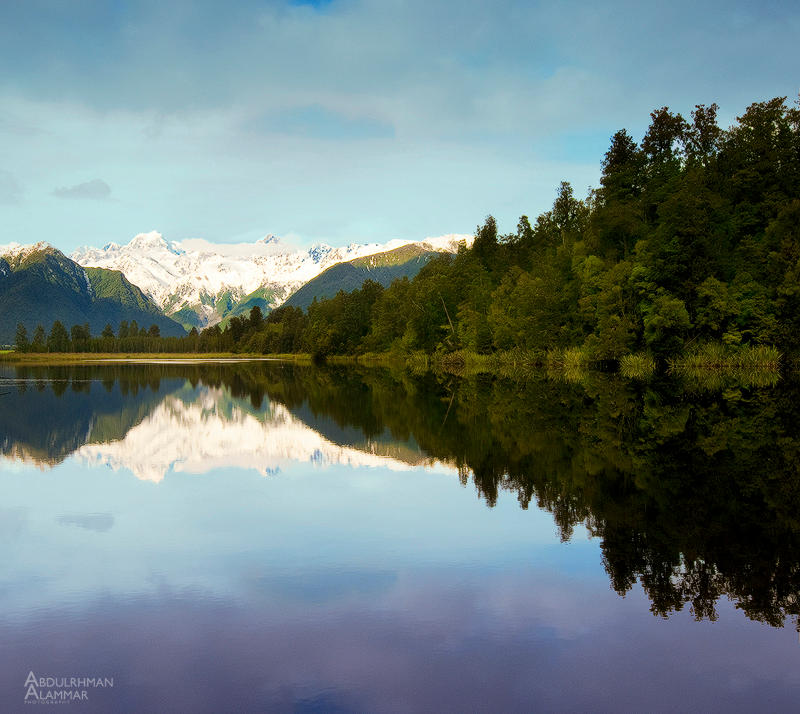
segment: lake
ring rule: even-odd
[[[789,378],[771,388],[729,383],[628,382],[597,372],[571,382],[543,374],[520,379],[337,367],[302,367],[280,362],[0,367],[0,708],[11,712],[55,702],[74,712],[727,711],[796,711],[800,694],[800,387]]]

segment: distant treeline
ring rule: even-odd
[[[590,360],[615,360],[627,354],[645,352],[660,359],[715,343],[733,350],[746,345],[772,345],[791,355],[800,349],[800,109],[788,106],[785,97],[752,104],[729,130],[717,125],[717,105],[698,105],[688,120],[665,107],[652,112],[650,126],[639,144],[623,129],[614,134],[603,161],[600,186],[581,201],[567,182],[561,182],[552,208],[532,222],[522,215],[514,233],[501,234],[493,216],[477,228],[472,247],[431,260],[413,280],[398,280],[386,289],[369,280],[358,290],[315,302],[305,312],[293,307],[278,308],[265,317],[257,307],[247,316],[233,318],[224,331],[215,326],[179,339],[144,335],[71,339],[72,349],[177,351],[306,352],[319,356],[386,351],[444,353],[465,350],[481,354],[514,349],[536,352],[574,349]]]
[[[15,349],[20,352],[44,353],[49,352],[57,353],[76,352],[113,352],[132,351],[137,352],[152,351],[163,351],[162,346],[169,342],[184,338],[161,338],[160,329],[156,324],[140,328],[136,320],[120,322],[116,335],[111,324],[107,324],[99,336],[91,336],[89,324],[73,325],[69,331],[60,321],[55,320],[47,333],[43,325],[38,325],[31,336],[21,322],[17,326],[15,338]]]

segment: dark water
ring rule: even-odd
[[[572,384],[542,377],[519,381],[344,369],[316,369],[262,362],[232,365],[163,364],[3,370],[0,389],[0,711],[37,711],[35,699],[56,691],[86,691],[86,698],[57,706],[74,712],[379,711],[796,711],[800,700],[800,645],[797,632],[800,586],[800,393],[790,379],[771,389],[665,383],[642,386],[597,373]],[[28,688],[30,672],[56,684]],[[112,679],[71,687],[69,678]]]

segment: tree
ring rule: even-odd
[[[85,351],[89,340],[91,337],[88,323],[83,325],[73,325],[70,331],[70,337],[72,344],[73,351]]]
[[[661,289],[651,302],[644,307],[644,318],[643,322],[645,342],[654,353],[664,355],[677,353],[683,345],[683,339],[685,334],[692,326],[690,318],[683,301],[669,294]]]
[[[532,242],[534,237],[534,233],[527,215],[522,215],[518,221],[516,239],[521,244],[529,246]]]
[[[30,348],[30,344],[28,338],[27,330],[21,322],[17,324],[15,339],[15,347],[18,352],[27,352]]]
[[[258,305],[254,305],[251,309],[249,316],[249,326],[250,330],[257,331],[262,327],[264,321],[263,314],[260,307]]]
[[[149,329],[147,333],[149,337],[157,338],[160,337],[160,329],[157,324],[152,324]]]
[[[36,352],[43,352],[46,348],[46,334],[43,325],[38,324],[35,330],[31,346],[31,351]]]
[[[110,339],[114,337],[113,327],[109,324],[106,324],[100,336],[105,339]]]
[[[602,186],[601,195],[604,201],[629,199],[635,197],[641,189],[641,178],[640,173],[643,156],[636,143],[626,130],[622,129],[616,132],[611,139],[611,145],[604,157],[602,164],[602,173],[600,181]]]
[[[688,125],[680,114],[672,114],[666,106],[651,112],[651,123],[642,142],[642,148],[649,161],[656,163],[663,163],[676,158],[676,148],[682,141]]]
[[[692,114],[692,123],[686,126],[684,138],[684,150],[689,160],[700,162],[703,166],[707,165],[709,160],[717,151],[722,132],[717,123],[717,114],[718,108],[717,104],[713,104],[708,107],[698,104]]]
[[[65,327],[60,321],[56,320],[53,324],[49,335],[47,339],[47,348],[49,352],[66,352],[69,348],[69,335]]]
[[[574,198],[573,191],[570,183],[566,181],[562,181],[559,186],[558,193],[553,205],[552,216],[554,222],[561,236],[561,244],[566,245],[569,236],[574,233],[577,227],[580,206],[580,202]]]
[[[472,248],[475,255],[478,259],[487,269],[491,270],[492,265],[498,244],[498,233],[496,219],[490,215],[486,217],[484,225],[476,227],[475,238]]]

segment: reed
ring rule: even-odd
[[[627,379],[641,380],[644,381],[651,379],[656,371],[656,361],[654,357],[648,353],[635,353],[622,356],[619,361],[619,371],[621,375]]]
[[[545,359],[548,377],[569,382],[580,382],[586,377],[592,361],[588,353],[582,349],[577,347],[562,349],[548,350]]]
[[[780,379],[782,354],[776,347],[767,345],[748,345],[732,347],[719,343],[708,343],[690,353],[671,359],[668,364],[669,373],[691,381],[705,389],[717,389],[734,383],[744,387],[774,386]]]

